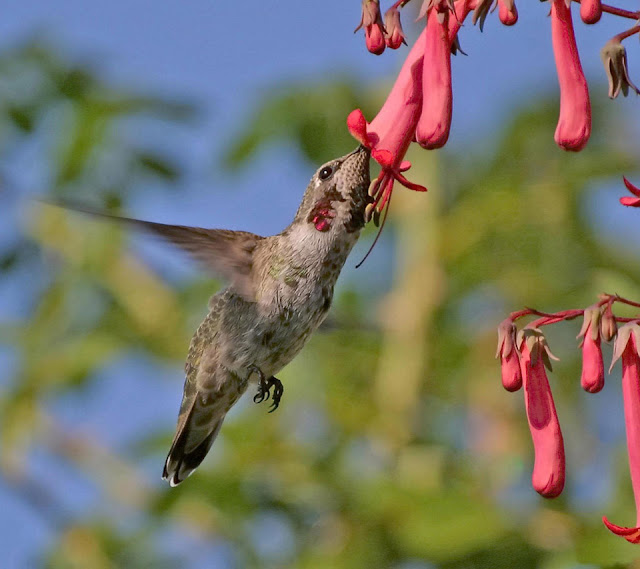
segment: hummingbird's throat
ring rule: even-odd
[[[324,232],[328,231],[331,227],[333,220],[337,214],[333,206],[334,201],[344,202],[345,199],[335,188],[331,188],[323,197],[316,202],[308,216],[307,221],[314,224],[314,226],[317,231]]]
[[[316,230],[321,232],[325,232],[329,230],[331,226],[333,219],[336,215],[336,212],[330,207],[327,207],[318,209],[314,208],[309,217],[309,221],[314,224]]]

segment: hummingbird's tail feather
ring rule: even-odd
[[[212,429],[206,433],[204,437],[201,437],[202,430],[193,425],[192,416],[195,404],[176,434],[165,462],[162,478],[168,481],[171,487],[175,487],[187,478],[201,463],[209,451],[219,432],[225,417],[226,413],[221,416],[213,425]]]

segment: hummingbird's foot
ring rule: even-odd
[[[274,390],[271,407],[268,413],[271,413],[277,409],[284,391],[284,388],[282,382],[274,376],[269,379],[270,383],[270,387],[273,386]]]
[[[258,404],[266,400],[268,400],[271,395],[270,389],[273,387],[274,389],[270,413],[277,409],[284,391],[284,387],[280,380],[273,376],[266,378],[263,372],[256,366],[252,365],[249,369],[254,372],[259,376],[260,381],[257,394],[253,397],[254,403]]]

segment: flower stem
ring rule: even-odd
[[[620,295],[610,295],[614,302],[620,302],[627,305],[635,307],[640,308],[640,303],[635,302],[619,296]]]
[[[636,25],[628,30],[619,34],[618,34],[611,39],[618,42],[620,42],[629,37],[640,32],[640,25]]]
[[[406,4],[410,2],[412,0],[398,0],[398,1],[394,3],[390,9],[395,10],[393,9],[403,8]]]
[[[636,20],[640,19],[640,12],[634,12],[614,7],[606,4],[601,4],[602,11],[610,14],[615,15],[626,18]]]

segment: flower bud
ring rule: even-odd
[[[401,23],[400,14],[397,8],[390,8],[385,14],[385,21],[384,23],[386,32],[385,37],[386,45],[391,49],[397,49],[404,43],[406,43]]]
[[[640,90],[633,83],[629,77],[626,50],[622,44],[616,40],[611,40],[605,44],[601,50],[601,58],[603,62],[607,76],[609,85],[608,94],[609,98],[616,98],[620,92],[626,97],[630,88],[638,94],[640,94]]]
[[[501,360],[502,383],[504,388],[508,391],[513,392],[519,390],[522,385],[522,377],[518,351],[516,347],[516,327],[512,320],[508,318],[501,323],[498,328],[498,346],[496,354]]]
[[[599,305],[594,305],[584,310],[584,316],[583,325],[578,337],[583,339],[580,345],[583,357],[582,364],[581,385],[584,390],[591,393],[597,393],[604,387],[604,366],[601,348],[600,333],[601,314]]]
[[[586,24],[594,24],[598,22],[601,18],[602,12],[601,0],[581,0],[580,7],[580,13],[582,21]]]
[[[503,25],[510,26],[514,25],[518,19],[518,13],[515,5],[514,0],[498,0],[499,12],[499,18]]]
[[[379,0],[362,0],[362,12],[360,24],[354,31],[355,32],[364,27],[365,35],[365,40],[367,48],[370,52],[379,55],[383,52],[386,46],[384,38],[384,27],[380,13]]]

